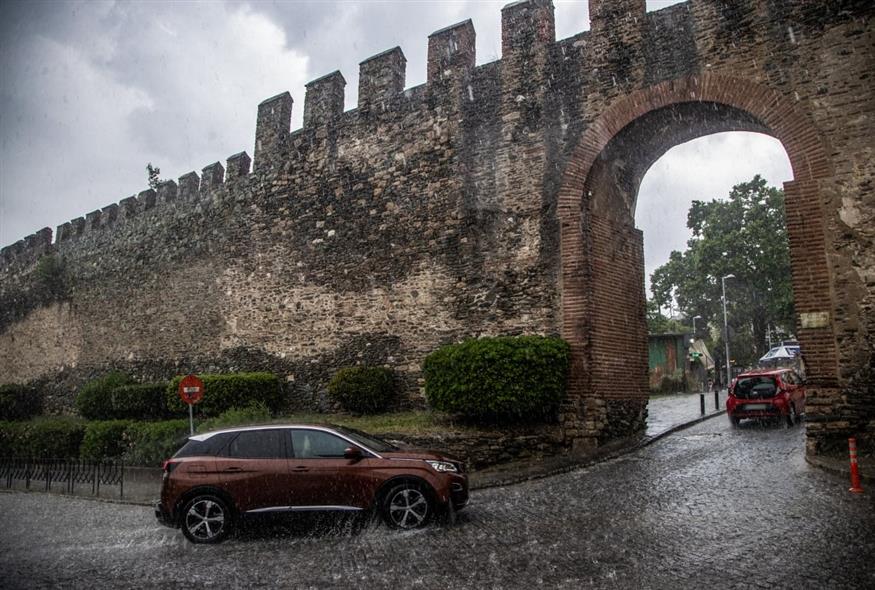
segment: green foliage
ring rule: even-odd
[[[225,428],[252,424],[267,423],[271,418],[271,413],[268,407],[264,404],[260,402],[254,402],[242,408],[234,408],[226,411],[217,417],[205,421],[200,424],[197,429],[198,432],[205,432]]]
[[[273,412],[281,410],[285,403],[282,388],[278,377],[270,373],[233,373],[229,374],[214,374],[198,375],[204,383],[204,396],[202,401],[195,406],[195,411],[206,417],[215,417],[230,409],[246,407],[254,402],[262,403]],[[182,414],[187,412],[187,405],[178,397],[178,386],[183,376],[176,376],[167,387],[165,391],[166,404],[171,413]]]
[[[0,420],[26,420],[40,413],[42,405],[42,398],[34,389],[23,385],[15,384],[0,385]]]
[[[687,391],[687,384],[686,377],[681,373],[673,375],[664,375],[661,379],[657,389],[655,393],[666,394],[678,393]]]
[[[126,450],[124,435],[132,422],[124,420],[113,420],[109,421],[94,421],[87,423],[80,449],[80,457],[84,459],[97,460],[105,458],[116,458],[121,456]]]
[[[23,422],[3,421],[0,424],[0,457],[23,457],[27,456],[26,445],[26,431],[27,423]]]
[[[188,419],[177,419],[157,422],[137,422],[131,423],[124,433],[124,442],[127,449],[123,457],[126,463],[134,465],[153,466],[158,466],[165,460],[169,458],[182,446],[189,434],[189,424]]]
[[[648,300],[646,304],[647,321],[649,334],[683,333],[688,331],[689,327],[676,320],[671,319],[662,314],[657,304],[652,300]]]
[[[88,382],[80,391],[75,401],[77,409],[82,416],[88,419],[110,419],[115,417],[112,395],[114,390],[120,387],[133,384],[133,379],[125,374],[117,372],[113,372]]]
[[[732,274],[737,277],[726,281],[731,343],[737,364],[751,364],[766,351],[766,329],[769,324],[791,330],[794,324],[789,251],[784,214],[784,196],[781,190],[766,185],[766,181],[757,175],[751,181],[737,185],[732,189],[728,200],[694,201],[688,215],[688,225],[693,234],[684,253],[673,251],[668,262],[651,275],[653,299],[660,308],[676,305],[686,317],[702,316],[707,324],[718,326],[723,325],[721,277]],[[709,343],[714,350],[723,349],[723,337]]]
[[[111,416],[105,416],[106,418],[123,419],[158,419],[167,415],[165,400],[165,393],[167,385],[163,383],[156,383],[152,384],[144,384],[126,385],[115,388],[110,392],[111,402]]]
[[[160,172],[160,167],[154,166],[149,162],[146,167],[147,175],[147,180],[149,188],[153,190],[157,190],[159,183],[160,185],[161,179],[159,178]]]
[[[426,396],[431,406],[441,411],[460,414],[479,421],[496,421],[503,420],[532,421],[553,416],[564,397],[570,361],[569,345],[560,339],[535,336],[481,338],[443,347],[427,356],[423,366]]]
[[[35,298],[44,304],[65,299],[69,290],[69,282],[64,261],[60,258],[52,254],[45,254],[38,261],[34,273]]]
[[[385,367],[373,367],[357,366],[340,369],[329,382],[328,388],[329,396],[347,411],[360,414],[375,414],[386,410],[397,397],[396,379],[393,371]]]
[[[64,418],[40,418],[27,422],[0,422],[0,456],[15,457],[60,458],[74,458],[79,456],[79,449],[85,432],[85,423],[78,419]]]

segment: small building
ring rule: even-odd
[[[714,368],[714,361],[704,342],[700,339],[692,340],[690,333],[665,333],[648,335],[649,379],[650,392],[668,393],[686,391],[702,391],[707,387],[708,371]]]

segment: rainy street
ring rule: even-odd
[[[585,469],[513,486],[476,491],[455,524],[436,525],[420,531],[397,533],[378,524],[322,519],[279,523],[247,528],[220,546],[191,546],[179,532],[157,525],[150,508],[33,493],[0,493],[0,568],[5,587],[138,587],[245,586],[332,587],[511,588],[524,587],[673,588],[732,587],[858,588],[875,586],[875,508],[870,491],[862,495],[848,494],[846,481],[818,470],[803,461],[803,429],[751,424],[734,431],[722,416],[681,431],[637,452]]]

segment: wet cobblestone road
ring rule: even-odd
[[[191,546],[180,533],[157,525],[149,508],[37,494],[0,493],[0,578],[4,587],[161,587],[514,588],[870,588],[875,587],[875,505],[871,489],[862,495],[849,495],[845,481],[808,466],[803,459],[803,430],[753,424],[734,430],[719,416],[617,460],[546,479],[473,493],[471,506],[460,514],[455,525],[434,526],[418,532],[398,533],[378,525],[325,519],[243,532],[218,547]]]

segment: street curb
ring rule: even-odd
[[[726,414],[724,409],[673,426],[660,433],[644,437],[632,445],[604,453],[597,453],[586,457],[582,457],[578,460],[571,459],[569,463],[558,468],[548,469],[543,472],[477,483],[473,481],[470,485],[470,490],[477,490],[508,486],[528,481],[532,481],[588,467],[615,459],[648,446],[672,434],[718,416]]]
[[[48,492],[36,490],[18,489],[0,489],[0,493],[11,494],[21,493],[25,494],[48,495],[59,497],[72,498],[111,504],[132,505],[150,507],[154,506],[154,502],[139,501],[111,498],[106,498],[91,496],[72,494],[66,494],[52,491]]]
[[[811,466],[837,476],[847,479],[850,477],[850,468],[849,463],[842,467],[838,467],[832,464],[830,460],[815,456],[811,456],[805,455],[805,461]],[[875,482],[875,475],[862,472],[859,473],[861,481],[871,482]]]

